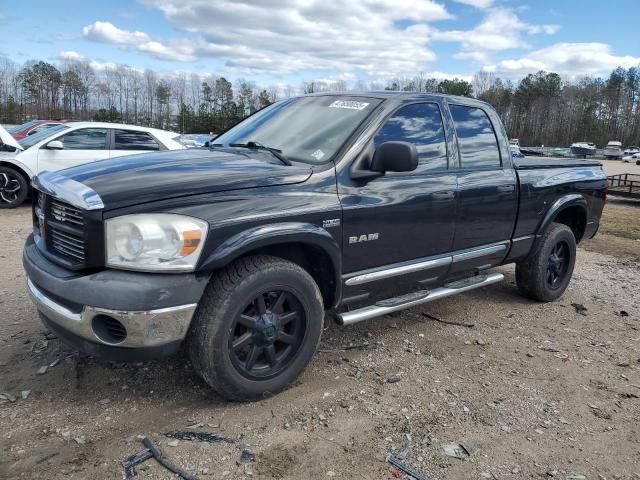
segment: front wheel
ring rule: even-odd
[[[231,400],[257,400],[283,390],[301,374],[315,353],[321,337],[324,314],[323,303],[318,287],[311,276],[298,265],[276,257],[266,256],[251,256],[238,260],[215,275],[207,288],[195,313],[188,340],[190,357],[197,373],[219,394]]]
[[[552,223],[542,237],[538,240],[533,249],[525,260],[516,265],[516,281],[520,292],[526,297],[543,302],[550,302],[560,297],[566,289],[570,281],[574,269],[576,253],[576,241],[572,230],[564,224]]]
[[[28,184],[24,177],[17,171],[11,168],[4,167],[0,167],[0,208],[16,208],[24,202],[28,193]]]

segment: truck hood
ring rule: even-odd
[[[289,166],[282,164],[268,152],[236,149],[195,150],[191,149],[130,156],[96,162],[60,171],[57,174],[83,185],[97,193],[106,210],[110,210],[138,204],[185,196],[241,189],[291,184],[303,182],[309,178],[312,172],[311,167],[297,165]]]
[[[0,143],[16,148],[17,152],[25,150],[6,129],[0,125]]]

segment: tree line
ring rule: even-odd
[[[550,71],[531,74],[516,82],[501,79],[492,73],[478,72],[470,82],[460,79],[435,79],[422,74],[379,82],[356,81],[352,86],[343,81],[310,81],[295,85],[260,88],[253,82],[243,79],[232,82],[224,77],[207,74],[185,73],[162,75],[149,69],[142,71],[123,65],[96,65],[84,60],[67,60],[58,65],[42,61],[30,61],[21,66],[5,57],[0,57],[0,123],[18,123],[31,118],[89,120],[130,123],[174,130],[184,133],[220,132],[260,109],[280,99],[300,94],[328,91],[351,91],[392,90],[460,95],[482,99],[492,104],[501,116],[510,137],[518,137],[523,145],[567,146],[575,141],[592,141],[601,148],[610,140],[621,140],[625,145],[640,144],[640,68],[617,68],[606,78],[592,77],[570,80]]]

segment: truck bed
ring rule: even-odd
[[[547,168],[578,167],[588,167],[603,166],[600,162],[594,160],[576,159],[545,157],[538,157],[536,158],[513,158],[514,164],[516,170],[521,170]]]

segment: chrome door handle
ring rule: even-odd
[[[515,186],[513,185],[502,185],[497,187],[498,192],[505,193],[510,193],[515,191]]]
[[[454,191],[445,191],[443,192],[436,192],[431,195],[433,199],[443,200],[452,199],[456,196]]]

